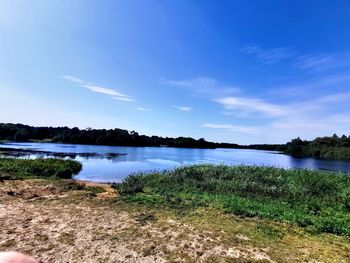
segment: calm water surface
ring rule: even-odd
[[[120,153],[125,155],[108,158],[104,156],[84,157],[76,157],[75,159],[83,163],[83,169],[76,177],[77,179],[100,182],[119,182],[128,175],[140,171],[146,171],[170,169],[184,165],[210,163],[214,164],[243,165],[273,166],[283,168],[301,168],[343,171],[350,172],[350,162],[344,161],[336,161],[320,160],[312,158],[294,158],[287,155],[269,151],[264,151],[240,149],[195,149],[160,147],[131,147],[109,146],[81,145],[60,144],[48,143],[8,143],[1,146],[6,147],[39,150],[41,151],[79,153],[98,153],[104,155],[108,153]]]

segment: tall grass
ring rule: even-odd
[[[0,179],[17,179],[31,177],[46,177],[71,178],[81,170],[82,166],[79,162],[71,160],[53,159],[52,158],[46,159],[24,159],[4,158],[0,158]]]
[[[184,206],[191,207],[212,205],[220,207],[226,212],[246,217],[255,217],[268,218],[279,221],[286,221],[295,223],[303,227],[307,227],[318,232],[326,232],[350,236],[350,176],[347,174],[331,172],[304,170],[290,170],[267,167],[199,165],[179,168],[175,170],[149,174],[139,174],[130,176],[116,186],[120,194],[128,198],[126,199],[155,204]]]

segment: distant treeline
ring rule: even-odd
[[[243,148],[250,149],[273,150],[283,150],[281,145],[253,145],[243,146],[231,143],[219,143],[209,142],[202,138],[197,140],[189,137],[182,137],[174,138],[154,136],[139,135],[137,132],[120,129],[93,129],[89,128],[85,129],[62,127],[36,127],[20,124],[2,123],[4,124],[0,124],[0,140],[14,141],[18,142],[37,141],[43,141],[61,143],[100,145],[123,146],[165,146],[172,147],[195,148]]]
[[[287,143],[285,152],[293,156],[298,157],[312,157],[325,159],[344,160],[350,160],[350,136],[346,136],[344,135],[340,137],[335,134],[331,137],[319,137],[312,141],[301,140],[300,138],[294,139],[291,142]]]
[[[326,159],[350,160],[350,137],[344,135],[340,137],[335,134],[331,137],[319,137],[312,141],[308,141],[297,138],[286,144],[264,144],[242,145],[231,143],[219,143],[209,142],[202,138],[197,140],[189,137],[180,137],[176,138],[153,136],[140,135],[136,132],[122,129],[92,129],[90,128],[84,129],[64,127],[36,127],[20,124],[4,123],[0,123],[0,140],[21,142],[36,141],[42,141],[59,143],[82,144],[99,145],[122,146],[162,146],[188,148],[225,148],[248,149],[279,151],[289,154],[295,157],[312,157]]]

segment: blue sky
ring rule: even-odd
[[[148,135],[204,137],[208,140],[242,143],[282,143],[299,136],[305,139],[312,139],[317,136],[350,133],[350,21],[349,17],[350,3],[346,1],[191,1],[149,0],[145,1],[127,0],[120,1],[64,0],[37,1],[1,0],[0,8],[0,122],[18,122],[35,125],[105,128],[124,128]]]

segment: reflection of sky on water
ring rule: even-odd
[[[77,145],[42,143],[11,143],[2,145],[7,147],[66,153],[97,153],[102,156],[93,156],[85,157],[77,156],[75,159],[83,163],[83,169],[76,178],[84,180],[104,182],[118,182],[130,174],[142,171],[149,171],[170,169],[184,165],[207,163],[218,164],[271,166],[285,168],[299,168],[350,171],[350,162],[322,160],[310,158],[294,158],[283,154],[279,154],[275,152],[265,151],[234,149],[195,149],[160,147],[131,147],[109,146]],[[104,157],[109,153],[119,153],[127,155],[108,157]]]

